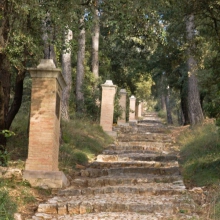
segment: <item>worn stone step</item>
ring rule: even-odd
[[[88,165],[88,168],[102,169],[105,168],[123,168],[132,167],[134,168],[139,167],[146,168],[150,167],[161,168],[178,167],[178,162],[176,161],[161,162],[155,161],[122,161],[108,162],[96,161]]]
[[[118,126],[113,129],[113,130],[118,131],[121,133],[131,134],[142,133],[150,132],[151,133],[159,133],[168,134],[170,133],[168,129],[166,129],[168,128],[162,125],[161,126],[153,125],[137,124],[139,125],[133,126]]]
[[[107,162],[125,161],[162,161],[175,161],[179,158],[175,155],[161,155],[150,153],[126,153],[116,154],[113,153],[109,154],[101,154],[97,156],[96,161]]]
[[[130,155],[135,154],[156,155],[168,155],[168,152],[163,151],[159,152],[154,150],[111,150],[107,149],[103,151],[102,154],[105,155],[115,155],[115,156],[117,155],[130,154]]]
[[[182,181],[177,181],[179,182],[174,182],[173,184],[167,183],[140,183],[134,182],[130,184],[127,184],[114,186],[90,187],[78,188],[74,186],[68,188],[64,190],[59,191],[58,195],[61,196],[71,196],[88,195],[109,194],[113,193],[120,194],[129,193],[133,196],[136,194],[149,196],[150,195],[167,195],[182,194],[186,193],[186,190],[184,185]]]
[[[179,175],[165,175],[161,176],[155,175],[149,175],[135,174],[131,175],[131,173],[128,177],[128,175],[121,176],[116,178],[111,176],[105,176],[94,178],[81,177],[73,179],[71,182],[71,185],[76,188],[89,187],[99,187],[112,186],[129,184],[130,185],[143,185],[143,184],[147,185],[153,183],[153,184],[164,183],[168,183],[174,185],[183,185],[183,181],[181,176]]]
[[[160,168],[154,167],[128,167],[120,168],[99,169],[89,168],[85,170],[81,170],[80,172],[81,176],[88,177],[96,177],[112,175],[115,176],[121,176],[131,174],[140,174],[147,175],[145,174],[164,175],[176,175],[180,174],[179,167],[176,166],[172,167],[163,168],[159,167]]]
[[[134,141],[124,142],[119,141],[116,145],[112,145],[107,148],[107,149],[112,150],[152,150],[157,151],[161,149],[168,148],[169,148],[173,145],[170,143],[156,142],[138,141]]]
[[[157,141],[164,142],[173,142],[173,140],[171,136],[166,134],[156,134],[148,132],[144,133],[138,134],[140,133],[135,134],[131,134],[127,135],[126,133],[119,133],[117,137],[117,140],[120,141],[142,141],[159,142]]]
[[[58,196],[51,199],[46,203],[40,204],[38,207],[38,213],[53,214],[62,214],[60,215],[69,214],[83,214],[87,213],[108,212],[125,212],[148,213],[146,214],[153,213],[162,212],[168,214],[173,214],[181,212],[191,213],[195,208],[194,203],[189,199],[187,195],[170,195],[148,196],[138,195],[132,196],[129,194],[117,194],[113,193],[111,194],[106,194],[79,196],[74,196],[62,197]]]
[[[56,216],[51,214],[38,213],[31,219],[36,220],[48,219],[53,220],[82,220],[180,220],[193,219],[191,220],[199,219],[197,215],[193,214],[188,214],[180,213],[169,215],[165,213],[161,212],[157,212],[153,214],[140,213],[128,212],[121,212],[123,213],[117,212],[102,212],[98,213],[87,213],[79,215],[73,215],[69,214]]]

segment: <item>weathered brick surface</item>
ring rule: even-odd
[[[131,96],[130,99],[130,106],[129,117],[129,121],[132,121],[136,119],[135,117],[136,105],[136,98],[133,96]]]
[[[29,141],[29,145],[28,158],[26,162],[25,170],[33,170],[54,171],[58,171],[58,152],[59,146],[60,120],[60,116],[57,117],[56,112],[56,107],[57,92],[60,97],[61,95],[61,89],[56,77],[52,78],[39,78],[37,77],[32,79],[32,88],[31,107],[30,122]]]
[[[114,99],[116,90],[116,86],[112,84],[108,84],[106,81],[106,83],[102,85],[102,94],[101,109],[101,113],[100,124],[102,127],[104,131],[112,131],[113,120],[114,106]]]

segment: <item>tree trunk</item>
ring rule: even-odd
[[[53,28],[50,24],[50,13],[48,12],[45,18],[42,23],[42,31],[43,33],[42,38],[44,42],[44,59],[53,59],[55,65],[57,66],[56,54],[55,52],[54,45],[52,43],[54,39]]]
[[[186,23],[187,37],[188,40],[191,46],[188,50],[188,58],[187,62],[188,72],[188,110],[190,123],[191,125],[195,125],[202,122],[204,118],[200,102],[198,83],[196,75],[197,71],[197,63],[194,57],[193,56],[192,51],[195,47],[194,43],[192,43],[192,42],[194,38],[194,30],[195,32],[194,23],[194,16],[192,13],[187,19]]]
[[[99,0],[95,0],[94,7],[93,20],[94,24],[93,28],[92,45],[92,71],[96,79],[97,78],[99,77],[99,44],[99,42],[100,29],[99,20],[98,1]]]
[[[2,84],[0,80],[0,132],[5,129],[5,119],[4,114],[5,116],[4,109],[4,94]],[[0,133],[0,155],[1,153],[1,152],[5,150],[6,143],[6,139],[4,135]],[[0,159],[0,163],[4,161],[1,160],[1,156]]]
[[[166,98],[164,94],[161,94],[161,107],[162,111],[166,111],[166,104],[165,100]]]
[[[187,95],[188,91],[188,76],[183,76],[183,78],[180,89],[181,106],[182,114],[183,118],[182,116],[182,125],[186,125],[190,124],[189,116],[188,113],[189,113],[188,110],[188,96],[187,98],[188,94]]]
[[[5,0],[0,3],[0,13],[3,17],[0,17],[0,132],[5,129],[6,129],[6,118],[9,107],[10,97],[11,79],[11,75],[10,66],[8,58],[4,52],[4,48],[6,47],[6,43],[8,40],[8,33],[10,28],[9,24],[8,11],[8,1]],[[0,134],[0,151],[4,151],[5,149],[6,143],[6,139],[4,135]],[[0,158],[0,160],[2,163],[3,161]]]
[[[169,89],[168,87],[167,95],[165,97],[166,110],[167,114],[167,123],[169,124],[173,124],[173,121],[171,112],[170,99]]]
[[[15,92],[12,104],[10,105],[10,109],[8,113],[7,112],[6,123],[6,129],[9,129],[14,119],[20,108],[22,102],[23,92],[23,84],[25,76],[25,70],[18,72],[17,76],[16,77],[15,88]]]
[[[67,85],[63,90],[62,94],[61,113],[62,119],[67,120],[67,121],[70,119],[69,114],[69,102],[71,89],[72,83],[71,58],[71,48],[68,46],[68,47],[64,52],[63,50],[62,59],[62,72]],[[65,33],[65,45],[68,45],[72,39],[72,32],[71,30],[67,30],[67,33]]]
[[[83,89],[84,72],[85,54],[85,34],[84,19],[84,15],[82,19],[80,19],[80,32],[78,42],[79,49],[78,47],[77,61],[77,65],[76,82],[76,110],[78,113],[83,111],[84,96],[83,93],[82,89]]]

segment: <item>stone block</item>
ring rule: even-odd
[[[30,182],[31,186],[45,188],[61,188],[65,187],[69,185],[69,181],[68,180],[62,171],[33,171],[25,170],[23,174],[23,180],[26,180]]]

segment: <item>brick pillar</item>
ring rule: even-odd
[[[28,157],[26,161],[25,170],[23,178],[29,181],[34,186],[47,186],[51,188],[60,188],[67,184],[67,180],[63,173],[58,170],[59,141],[60,133],[60,109],[62,90],[66,85],[60,70],[55,67],[55,65],[51,59],[45,59],[35,68],[30,68],[29,70],[32,80],[32,85],[31,104],[29,136]]]
[[[143,103],[141,102],[139,102],[138,107],[138,118],[142,117],[142,107]]]
[[[111,80],[106,80],[105,84],[102,84],[102,92],[101,109],[101,113],[100,124],[102,127],[104,131],[112,131],[113,120],[114,106],[114,99],[116,91],[116,87]]]
[[[136,99],[133,95],[129,98],[130,102],[130,106],[129,117],[129,123],[131,121],[135,121],[136,118],[135,117],[136,103]]]
[[[122,113],[121,118],[119,118],[117,122],[118,124],[122,123],[126,123],[126,99],[127,93],[125,89],[121,89],[120,92],[120,96],[119,105],[120,105],[122,109]]]

